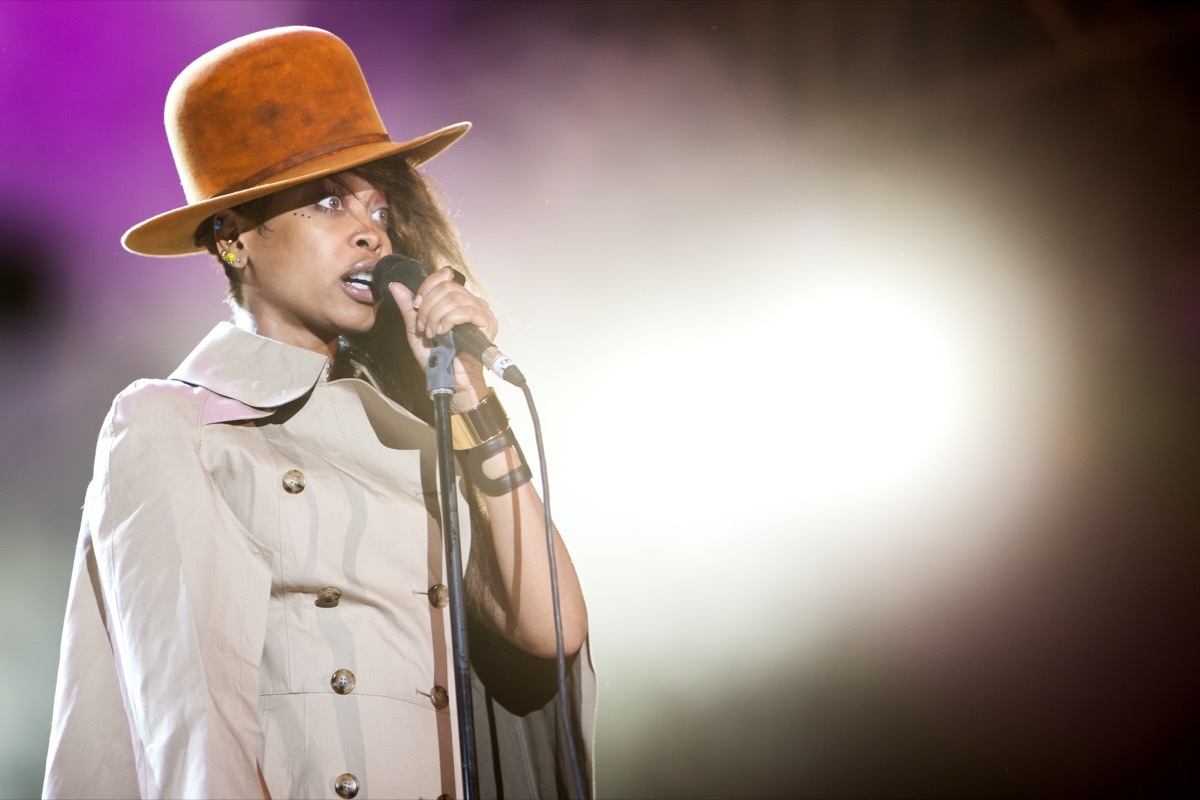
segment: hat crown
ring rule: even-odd
[[[166,101],[165,124],[171,149],[188,204],[133,225],[122,238],[122,245],[131,252],[153,256],[185,255],[204,249],[196,237],[198,228],[213,214],[294,185],[385,158],[402,157],[414,167],[434,157],[463,136],[471,127],[469,122],[460,122],[403,142],[393,142],[384,127],[355,56],[341,40],[324,30],[300,26],[274,29],[245,36],[221,46],[190,64],[173,83]]]
[[[168,93],[164,116],[170,147],[189,204],[254,186],[320,156],[362,144],[390,141],[356,58],[346,44],[326,30],[296,26],[255,33],[227,43],[196,60],[177,77]]]

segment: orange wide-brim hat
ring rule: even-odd
[[[385,129],[356,58],[345,43],[327,31],[306,27],[283,27],[247,35],[216,48],[189,65],[175,80],[166,96],[165,121],[168,138],[188,205],[156,216],[130,228],[121,239],[128,251],[149,256],[179,256],[203,251],[195,242],[196,227],[208,217],[233,206],[310,180],[401,153],[414,166],[432,158],[466,133],[471,123],[462,122],[404,142],[394,142]]]

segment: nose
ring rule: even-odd
[[[383,238],[380,232],[371,223],[359,221],[353,233],[354,246],[373,251],[378,250],[382,244]]]
[[[358,233],[355,240],[355,246],[370,250],[378,250],[381,244],[382,238],[377,232],[366,228]]]
[[[373,251],[378,251],[385,240],[385,232],[381,229],[379,224],[373,220],[370,211],[364,206],[359,206],[351,212],[350,217],[353,221],[352,236],[354,246]]]

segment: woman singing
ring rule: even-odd
[[[45,791],[51,797],[285,798],[458,797],[462,794],[434,438],[424,369],[432,338],[466,322],[494,337],[498,323],[487,303],[463,286],[468,272],[456,235],[415,168],[467,133],[466,122],[400,144],[389,138],[350,49],[326,31],[295,26],[242,37],[199,58],[176,79],[166,99],[167,133],[189,204],[132,227],[122,241],[128,251],[154,257],[210,251],[226,273],[234,322],[219,324],[166,380],[137,381],[117,397],[102,429],[85,505],[64,631]],[[564,648],[574,669],[565,698],[552,677],[556,643],[542,505],[506,418],[477,361],[460,353],[453,364],[461,535],[465,557],[481,792],[489,797],[574,795],[562,744],[571,735],[589,752],[595,687],[586,647],[587,615],[577,576],[561,540],[554,533]],[[382,292],[371,275],[379,259],[398,252],[432,268],[415,294],[397,283]],[[561,702],[576,710],[571,731],[558,724]]]

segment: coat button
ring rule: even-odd
[[[331,685],[334,691],[341,695],[346,695],[350,693],[354,690],[356,683],[354,673],[347,669],[338,669],[331,677]]]
[[[447,607],[449,595],[448,588],[444,585],[439,583],[430,587],[428,594],[428,598],[431,605],[435,608],[441,609]]]
[[[302,492],[305,487],[305,478],[303,473],[298,470],[289,470],[284,475],[282,481],[283,488],[290,494],[296,494]]]
[[[334,789],[339,797],[349,799],[355,797],[359,791],[359,782],[356,776],[350,773],[344,773],[336,778],[334,782]]]
[[[318,607],[327,608],[332,608],[338,606],[341,596],[341,592],[337,587],[327,586],[318,590],[315,603]]]
[[[430,700],[435,709],[441,710],[447,708],[449,701],[448,692],[444,687],[438,686],[434,686],[430,694]]]

